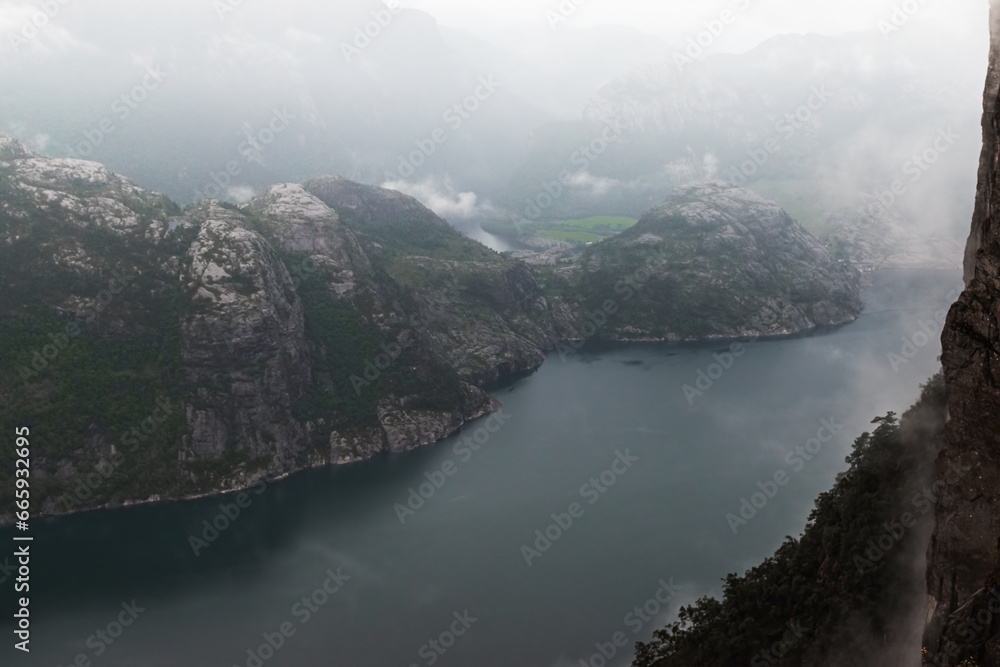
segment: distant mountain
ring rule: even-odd
[[[664,41],[637,30],[618,26],[607,26],[582,29],[566,26],[554,31],[547,25],[521,25],[499,29],[476,37],[459,31],[443,28],[442,35],[446,42],[485,71],[497,72],[511,91],[547,112],[552,118],[578,119],[581,110],[596,91],[625,72],[648,63],[659,62],[668,51],[668,46]]]
[[[220,18],[210,2],[196,32],[169,16],[157,16],[157,31],[149,31],[150,18],[135,15],[135,33],[107,34],[104,26],[68,23],[82,39],[100,40],[102,49],[81,48],[47,58],[0,58],[0,87],[23,93],[0,97],[0,132],[9,132],[41,153],[99,161],[182,204],[209,197],[241,202],[275,182],[300,182],[321,174],[339,173],[372,185],[399,180],[432,185],[439,193],[477,192],[481,201],[502,193],[511,174],[525,156],[533,129],[559,117],[575,116],[592,92],[625,70],[656,57],[663,48],[656,39],[622,28],[559,31],[522,29],[497,32],[488,40],[441,26],[426,12],[363,2],[337,2],[300,17],[283,12],[280,28],[258,16],[274,9],[244,5]]]
[[[284,23],[298,28],[245,27],[239,16],[256,8],[244,7],[220,22],[209,5],[200,33],[164,30],[148,43],[135,45],[128,36],[101,36],[103,49],[86,49],[46,61],[21,60],[19,67],[0,68],[0,87],[20,90],[25,94],[0,98],[0,131],[14,134],[37,150],[56,155],[100,161],[183,204],[209,197],[240,201],[275,182],[301,181],[324,173],[345,173],[360,181],[379,185],[399,173],[401,164],[413,164],[412,180],[451,181],[456,189],[490,191],[522,159],[530,130],[553,117],[516,93],[491,62],[476,62],[445,42],[437,22],[427,13],[406,9],[380,9],[383,28],[376,20],[373,38],[356,33],[373,22],[372,7],[340,2],[317,11],[324,19],[304,17]],[[430,139],[436,130],[443,131],[441,143]],[[481,78],[496,84],[484,89]]]
[[[975,174],[964,167],[973,160],[978,128],[978,73],[950,70],[927,45],[914,45],[905,30],[888,41],[877,35],[830,38],[813,35],[776,37],[742,55],[714,54],[678,61],[686,50],[626,28],[577,29],[519,26],[475,36],[438,25],[432,16],[415,10],[376,10],[358,3],[335,3],[308,16],[285,16],[281,29],[262,19],[265,9],[248,6],[201,23],[193,33],[170,15],[159,16],[160,30],[100,36],[102,49],[85,48],[0,62],[0,85],[22,93],[0,98],[0,130],[14,134],[40,153],[97,160],[182,204],[210,197],[241,203],[277,182],[302,182],[321,174],[341,173],[355,181],[402,189],[449,219],[558,220],[603,215],[636,217],[682,184],[718,177],[771,198],[823,239],[876,202],[889,201],[883,221],[902,220],[905,238],[950,248],[936,261],[953,263],[953,244],[969,215]],[[857,262],[880,256],[898,266],[891,247],[852,231],[843,247],[864,246]],[[97,40],[101,25],[76,25],[66,17],[76,35]],[[906,252],[898,262],[909,266],[920,253]],[[955,138],[939,152],[941,130]],[[374,21],[373,38],[357,32]],[[905,192],[892,194],[897,180]]]
[[[816,235],[826,236],[858,218],[857,213],[880,206],[882,223],[901,222],[906,236],[921,242],[933,237],[949,239],[938,260],[954,264],[959,258],[955,251],[971,209],[968,203],[975,186],[975,171],[968,169],[977,148],[979,110],[969,101],[978,99],[979,76],[947,69],[926,49],[900,49],[900,43],[876,35],[835,38],[791,35],[772,38],[744,55],[719,54],[681,61],[674,57],[636,68],[603,86],[589,101],[579,122],[551,122],[535,131],[530,152],[512,179],[510,189],[501,202],[514,215],[527,220],[557,220],[599,215],[638,215],[679,186],[713,177],[753,190],[776,201]],[[894,266],[892,247],[874,249]],[[901,265],[910,263],[914,253],[905,253]],[[608,126],[620,129],[610,137],[604,134]]]
[[[823,245],[779,207],[747,190],[721,182],[708,182],[681,187],[671,197],[645,214],[635,226],[618,235],[585,248],[574,269],[553,268],[551,280],[568,281],[567,291],[578,295],[582,312],[607,311],[606,303],[616,304],[601,337],[624,339],[685,340],[791,334],[818,326],[829,326],[853,321],[862,306],[859,294],[859,273],[849,262],[834,260]]]

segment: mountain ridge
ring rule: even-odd
[[[860,306],[856,281],[779,208],[746,191],[709,185],[689,196],[734,200],[750,227],[767,227],[763,211],[782,222],[770,237],[720,251],[705,231],[699,270],[678,276],[690,298],[671,305],[670,292],[655,289],[671,272],[661,260],[649,262],[647,296],[635,299],[614,290],[642,265],[639,257],[612,257],[618,241],[591,248],[585,260],[568,269],[571,280],[536,269],[465,237],[409,195],[336,177],[274,185],[239,207],[207,199],[183,209],[90,161],[36,156],[12,139],[0,135],[0,329],[8,342],[0,359],[5,424],[29,424],[36,428],[38,508],[47,513],[236,490],[313,466],[355,461],[382,453],[398,453],[443,439],[468,421],[499,410],[500,403],[484,390],[504,379],[536,371],[559,340],[670,340],[786,334],[852,320]],[[771,264],[760,281],[742,281],[740,294],[719,291],[717,302],[727,304],[712,326],[684,330],[682,315],[713,276],[713,262],[733,262],[751,254]],[[794,297],[797,279],[781,269],[796,256],[823,260],[807,280],[833,287]],[[133,447],[123,439],[162,403],[177,406]],[[620,302],[623,315],[608,329],[591,331],[594,307]],[[813,307],[838,290],[845,292],[842,308],[831,317],[817,317]],[[774,322],[750,322],[751,310],[768,303],[776,305]],[[108,477],[91,489],[84,481],[91,470],[109,470]],[[657,314],[652,323],[640,321],[646,311]]]

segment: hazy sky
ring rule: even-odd
[[[863,53],[863,73],[897,72],[930,108],[955,107],[944,122],[960,126],[970,139],[968,181],[972,182],[988,42],[989,0],[503,0],[0,0],[0,131],[13,132],[41,153],[79,142],[109,113],[109,101],[132,89],[137,72],[153,63],[169,63],[180,75],[102,146],[101,160],[181,199],[194,194],[205,182],[184,183],[180,173],[208,174],[229,159],[230,145],[215,146],[219,156],[196,145],[183,157],[171,138],[158,164],[175,153],[174,162],[153,173],[133,158],[136,137],[162,136],[166,125],[155,114],[174,122],[177,136],[203,135],[222,144],[256,126],[275,102],[305,105],[311,126],[331,143],[314,151],[315,164],[302,167],[304,151],[288,154],[284,178],[296,179],[331,169],[365,179],[384,174],[383,161],[395,162],[466,89],[460,70],[496,70],[506,78],[504,91],[483,117],[495,127],[443,162],[433,186],[457,174],[469,175],[458,193],[501,188],[520,163],[532,132],[552,120],[577,122],[596,93],[609,82],[648,66],[674,65],[689,39],[704,38],[713,24],[720,34],[701,40],[706,54],[744,52],[779,34],[868,35],[853,42]],[[373,23],[372,13],[397,5],[429,14],[448,30],[438,33],[425,17],[410,14],[406,30],[384,23],[385,36],[353,62],[342,57],[342,47]],[[891,144],[877,154],[896,155],[889,149],[910,146],[873,119],[875,130],[858,137],[867,147]],[[10,41],[46,9],[35,35],[15,52]],[[433,57],[438,44],[451,60],[409,56],[424,47]],[[772,76],[781,90],[781,68],[795,63],[771,62]],[[624,26],[629,32],[590,33],[597,26]],[[893,107],[913,117],[934,109]],[[915,142],[938,130],[917,125]],[[278,175],[264,174],[254,186]]]
[[[719,42],[728,42],[733,49],[747,48],[779,32],[837,34],[850,31],[873,31],[878,29],[879,21],[891,19],[894,6],[911,4],[919,8],[913,15],[914,24],[932,25],[941,31],[979,33],[982,40],[987,30],[988,0],[662,0],[658,2],[649,0],[506,0],[502,3],[459,0],[402,0],[402,5],[430,12],[444,25],[477,30],[527,22],[549,27],[548,11],[559,11],[560,6],[575,8],[563,26],[588,27],[611,24],[631,26],[657,35],[678,35],[704,30],[703,22],[718,18],[723,9],[731,9],[738,18]]]
[[[711,51],[742,52],[779,33],[816,33],[832,35],[855,31],[869,31],[878,35],[880,22],[891,21],[895,6],[915,9],[900,30],[914,34],[931,31],[958,45],[985,44],[988,36],[988,0],[505,0],[501,2],[478,0],[391,0],[404,6],[429,12],[444,26],[482,32],[513,25],[534,26],[542,33],[553,32],[550,22],[554,15],[567,19],[557,25],[559,30],[619,24],[682,42],[706,29],[704,24],[718,19],[724,10],[731,10],[734,20],[712,44]],[[59,9],[44,31],[47,44],[66,50],[77,44],[76,31],[86,31],[85,41],[100,42],[104,34],[130,30],[147,31],[174,26],[192,30],[258,24],[273,26],[277,23],[304,25],[317,32],[334,32],[339,22],[330,18],[342,9],[357,8],[359,21],[388,0],[281,0],[187,0],[128,2],[121,0],[51,0]],[[40,0],[0,0],[0,50],[7,49],[10,35],[41,7]],[[216,5],[223,3],[235,6],[223,22],[218,19]]]

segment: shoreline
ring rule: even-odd
[[[773,342],[828,335],[857,322],[867,309],[867,304],[853,320],[837,324],[810,327],[795,332],[772,334],[748,334],[741,336],[712,336],[690,339],[643,338],[629,339],[596,338],[557,341],[545,352],[545,360],[537,368],[511,373],[479,388],[488,393],[499,403],[501,399],[492,392],[515,387],[518,381],[535,373],[554,355],[586,353],[592,351],[633,346],[667,346],[681,348],[694,348],[710,344],[724,344],[750,341],[759,342]],[[387,453],[379,452],[372,456],[347,460],[324,460],[306,464],[268,478],[264,476],[250,480],[247,484],[172,497],[152,496],[142,499],[134,499],[72,510],[67,512],[30,515],[29,520],[51,520],[90,512],[113,511],[157,503],[177,503],[214,497],[221,498],[247,490],[261,484],[267,485],[285,480],[293,475],[330,466],[339,466],[371,460]],[[415,445],[407,449],[405,453],[438,443],[458,433],[467,425],[492,413],[492,411],[466,417],[456,429],[434,441]],[[892,272],[914,272],[924,274],[933,272],[948,273],[958,269],[904,267],[898,268],[879,269],[865,275],[866,279],[877,274]],[[1,513],[0,518],[0,532],[15,524],[15,514]],[[560,346],[570,346],[582,340],[580,346],[560,351]],[[865,289],[871,288],[871,283],[866,281]]]

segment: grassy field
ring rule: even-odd
[[[538,230],[539,235],[553,240],[586,243],[596,242],[625,230],[636,224],[637,220],[633,218],[608,216],[602,216],[583,219],[559,221],[545,224],[543,228]]]
[[[555,224],[570,227],[591,230],[605,228],[618,232],[623,231],[635,225],[637,221],[636,219],[627,217],[620,217],[604,216],[602,217],[592,217],[584,219],[561,221]]]

